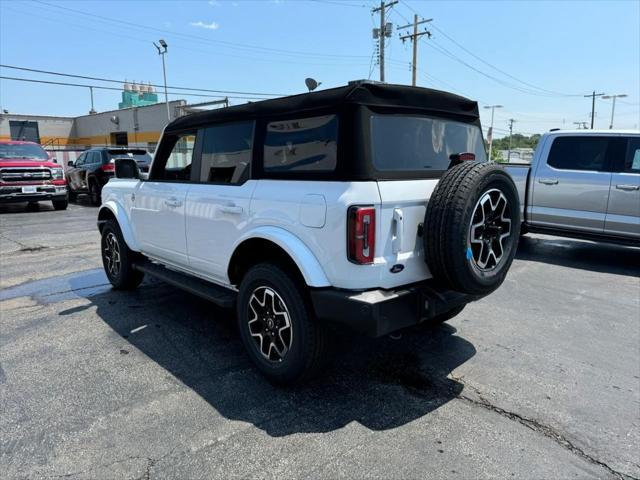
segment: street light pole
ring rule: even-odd
[[[165,54],[167,53],[167,49],[168,45],[162,38],[159,41],[160,47],[154,41],[153,44],[157,49],[159,54],[162,58],[163,73],[164,85],[165,101],[168,121],[171,121],[170,109],[168,100],[167,85],[166,75]]]
[[[606,95],[601,98],[604,99],[612,99],[612,108],[610,125],[609,129],[613,129],[614,117],[615,110],[616,98],[624,98],[628,96],[625,94],[617,94],[615,95]]]
[[[504,106],[500,105],[492,105],[488,106],[484,106],[485,109],[491,109],[491,121],[489,133],[489,161],[491,161],[493,137],[494,114],[496,108],[501,108]]]

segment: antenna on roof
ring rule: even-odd
[[[306,78],[305,80],[305,84],[310,92],[315,90],[318,86],[322,84],[322,82],[317,82],[315,79],[311,78]]]

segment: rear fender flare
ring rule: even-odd
[[[298,237],[287,231],[281,228],[272,226],[261,226],[245,233],[234,245],[232,251],[234,252],[244,241],[257,238],[264,239],[272,242],[277,245],[285,251],[297,266],[303,277],[307,285],[311,287],[327,287],[331,285],[320,263],[310,249]]]

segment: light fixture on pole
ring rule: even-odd
[[[491,109],[491,122],[489,131],[487,136],[489,141],[489,161],[491,161],[493,136],[494,114],[496,108],[503,108],[503,106],[501,105],[492,105],[488,106],[484,106],[485,109]]]
[[[171,121],[170,109],[169,106],[167,89],[166,72],[165,59],[165,55],[167,52],[167,48],[168,46],[164,39],[160,39],[159,42],[160,45],[157,45],[154,41],[153,43],[162,59],[163,72],[164,84],[165,102],[167,111],[167,115],[168,121]]]
[[[613,100],[612,105],[611,118],[610,125],[609,129],[613,129],[614,117],[615,110],[616,98],[624,98],[628,96],[627,94],[618,94],[616,95],[608,95],[602,96],[602,99],[611,99]]]

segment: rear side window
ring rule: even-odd
[[[606,170],[606,164],[607,150],[609,146],[610,138],[597,136],[598,137],[578,136],[574,137],[565,136],[554,139],[547,162],[549,166],[559,169],[568,170],[577,170],[602,171]]]
[[[264,171],[276,173],[299,172],[331,172],[336,169],[337,161],[338,122],[336,114],[312,117],[282,120],[268,123],[264,143]]]
[[[420,116],[390,115],[372,115],[370,123],[371,127],[372,157],[374,168],[379,171],[404,171],[423,172],[447,170],[451,164],[450,155],[468,152],[473,153],[477,161],[485,161],[486,157],[481,130],[477,125],[442,119],[438,119]]]
[[[199,181],[203,182],[233,184],[240,184],[249,178],[252,155],[254,122],[245,122],[214,126],[204,129],[203,138],[200,173]]]
[[[625,161],[625,165],[624,172],[640,173],[640,138],[630,138],[628,144],[627,153]]]

